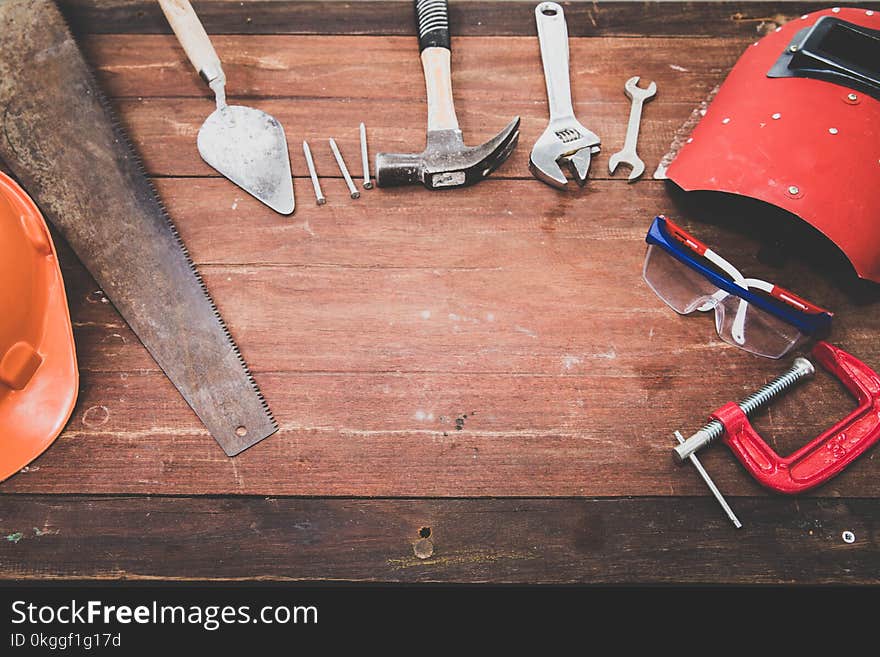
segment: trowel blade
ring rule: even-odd
[[[200,154],[207,163],[240,187],[274,210],[285,215],[293,213],[295,206],[292,178],[286,139],[282,126],[275,118],[260,110],[243,106],[225,106],[214,111],[205,121],[198,134],[197,143]]]

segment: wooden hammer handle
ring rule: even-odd
[[[421,58],[426,85],[428,108],[428,131],[447,130],[455,130],[459,128],[453,102],[450,65],[451,55],[447,0],[414,0],[418,30]]]

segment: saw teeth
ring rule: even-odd
[[[194,276],[208,303],[224,335],[244,372],[246,379],[266,413],[271,426],[277,431],[279,426],[266,400],[216,304],[176,225],[171,218],[164,203],[158,193],[151,177],[149,177],[141,159],[117,117],[115,110],[104,94],[94,77],[91,70],[87,68],[86,72],[90,77],[90,83],[96,91],[96,98],[107,113],[116,138],[128,152],[131,160],[136,166],[146,182],[155,201],[173,236],[176,243],[181,250],[189,269]]]
[[[108,100],[90,67],[87,63],[83,68],[83,73],[96,100],[107,115],[115,140],[126,150],[129,159],[143,179],[150,194],[182,254],[187,265],[206,299],[222,333],[241,367],[247,382],[265,413],[273,432],[278,430],[279,426],[264,396],[210,293],[204,280],[177,228],[170,216],[164,203],[158,193],[152,179],[148,174],[138,153],[119,119],[113,106]],[[73,34],[69,23],[60,10],[55,6],[56,19],[69,35]]]

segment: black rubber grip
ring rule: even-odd
[[[420,52],[429,47],[440,47],[450,49],[450,38],[447,0],[415,0],[416,20],[417,20]]]

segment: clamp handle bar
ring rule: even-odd
[[[710,417],[722,423],[725,429],[723,440],[742,464],[757,481],[766,487],[784,494],[797,494],[822,484],[838,474],[880,439],[880,376],[861,361],[838,347],[819,341],[811,353],[823,367],[836,376],[857,400],[858,406],[850,415],[843,419],[788,457],[780,457],[758,434],[739,405],[731,402],[714,412]]]

